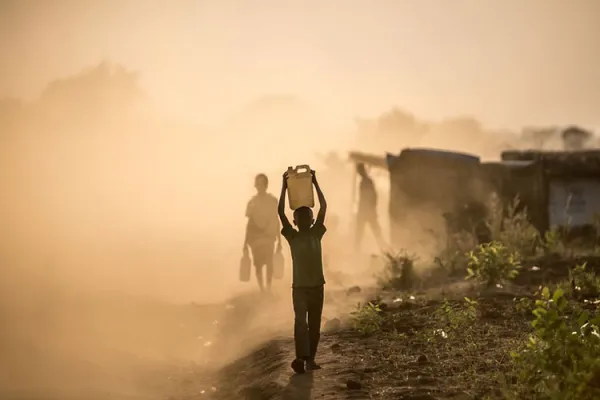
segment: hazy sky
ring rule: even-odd
[[[294,93],[337,118],[375,114],[395,104],[433,118],[456,114],[474,114],[491,126],[577,121],[600,128],[600,0],[252,0],[238,1],[216,0],[129,0],[26,0],[20,1],[0,0],[0,94],[34,98],[49,80],[74,73],[106,58],[141,72],[144,87],[163,109],[212,122],[240,109],[246,103],[266,93]]]

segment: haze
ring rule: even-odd
[[[352,166],[345,162],[346,151],[396,152],[405,145],[423,145],[468,151],[495,158],[503,147],[521,145],[516,135],[493,133],[529,125],[549,126],[575,123],[597,131],[600,127],[600,3],[593,0],[296,1],[18,1],[0,0],[0,285],[0,393],[52,393],[59,396],[81,383],[75,398],[89,398],[87,390],[126,390],[103,375],[108,370],[116,381],[141,374],[137,367],[174,359],[199,361],[198,332],[212,329],[214,314],[200,316],[188,303],[218,302],[256,289],[255,283],[238,283],[238,268],[244,233],[244,212],[256,173],[265,172],[271,180],[270,193],[279,194],[281,174],[287,166],[309,163],[316,170],[328,200],[329,245],[339,261],[348,255],[352,202]],[[234,335],[220,338],[221,362],[232,360],[251,347],[238,337],[255,328],[252,345],[272,337],[283,321],[285,334],[290,334],[289,301],[249,307],[242,322],[229,328]],[[418,129],[393,129],[388,132],[358,131],[355,117],[377,118],[395,106],[406,127],[427,125],[427,134],[414,134]],[[334,266],[345,278],[327,285],[368,284],[373,274],[355,257]],[[431,250],[437,243],[416,233],[428,227],[407,226],[408,248]],[[386,175],[373,173],[378,179],[382,225],[386,228]],[[290,299],[288,276],[275,287],[282,299]],[[139,303],[135,296],[146,296],[159,303]],[[379,249],[367,242],[364,257]],[[188,326],[184,340],[178,323]]]
[[[413,1],[408,0],[303,2],[257,1],[6,1],[0,2],[0,94],[34,98],[47,82],[107,58],[142,72],[144,86],[162,109],[201,121],[219,121],[264,93],[292,93],[314,105],[340,124],[351,116],[377,113],[395,103],[419,114],[434,118],[459,114],[471,114],[494,126],[511,127],[536,123],[569,123],[575,119],[585,125],[600,126],[596,111],[600,101],[600,4],[593,0],[539,0],[519,1],[435,0]]]

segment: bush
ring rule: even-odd
[[[468,274],[467,279],[474,279],[483,284],[489,287],[504,283],[515,278],[518,274],[521,267],[519,253],[509,250],[503,243],[496,242],[482,244],[477,246],[475,250],[468,253],[468,266],[467,270]]]
[[[477,301],[464,297],[464,303],[453,304],[446,300],[445,300],[441,307],[436,310],[435,315],[438,320],[451,332],[462,331],[472,325],[472,324],[477,318],[479,314]]]
[[[380,286],[386,289],[398,289],[405,290],[413,288],[415,286],[417,279],[415,271],[415,263],[418,257],[408,254],[405,250],[397,253],[384,253],[385,261],[384,270],[378,279]]]
[[[571,295],[572,294],[577,297],[585,298],[596,297],[600,296],[600,279],[595,272],[586,270],[587,262],[577,266],[569,271]]]
[[[554,230],[549,230],[544,233],[544,237],[540,247],[542,251],[545,255],[557,255],[564,254],[566,250],[564,243],[563,238],[559,230],[553,229]]]
[[[517,385],[513,387],[509,397],[521,399],[559,400],[591,400],[600,398],[600,317],[596,316],[591,317],[588,313],[583,311],[572,314],[562,289],[558,289],[551,295],[548,288],[543,288],[541,295],[541,299],[537,300],[533,311],[534,319],[532,323],[535,332],[530,338],[526,348],[520,352],[512,353],[517,373]]]
[[[351,313],[352,322],[355,329],[364,335],[370,335],[380,331],[383,323],[382,311],[378,305],[377,305],[370,302],[363,306],[359,302],[357,305],[355,311]]]
[[[538,230],[531,224],[526,207],[520,207],[520,197],[517,195],[510,204],[506,205],[506,210],[500,201],[492,201],[489,206],[491,211],[487,222],[493,241],[503,243],[505,247],[526,257],[537,255],[539,246],[542,241]]]
[[[460,232],[452,235],[449,239],[449,246],[442,250],[438,256],[434,258],[434,264],[444,272],[446,276],[455,276],[464,274],[465,268],[467,264],[467,253],[477,245],[476,241],[473,235],[467,232]]]

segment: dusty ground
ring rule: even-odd
[[[149,399],[178,400],[212,399],[217,400],[253,399],[403,399],[417,400],[450,399],[481,399],[498,395],[511,371],[509,351],[518,348],[530,333],[529,316],[516,310],[514,298],[529,295],[542,283],[563,279],[567,274],[567,268],[578,261],[541,260],[537,271],[525,270],[512,286],[481,294],[463,282],[411,293],[391,292],[349,294],[343,290],[329,290],[324,318],[348,314],[356,303],[367,298],[376,299],[384,310],[381,329],[370,335],[363,335],[351,327],[343,317],[340,328],[323,333],[319,357],[323,369],[300,376],[294,376],[289,366],[293,356],[292,325],[289,290],[267,297],[256,295],[241,296],[226,304],[177,306],[123,298],[111,300],[112,308],[105,304],[68,302],[78,305],[66,312],[80,314],[79,325],[70,327],[81,331],[81,340],[58,346],[25,346],[26,338],[10,338],[1,343],[27,349],[11,359],[4,357],[3,382],[11,382],[0,387],[0,399],[13,400]],[[478,299],[477,318],[473,321],[457,321],[455,326],[440,318],[439,311],[446,298],[450,306],[464,305],[463,296]],[[111,323],[111,334],[102,333],[102,341],[96,340],[97,351],[87,360],[81,355],[90,354],[84,340],[103,323],[92,309],[97,306]],[[600,260],[588,258],[588,265],[598,270]],[[135,330],[127,322],[135,318]],[[119,329],[114,327],[115,318],[120,321]],[[93,319],[82,318],[85,314],[94,315]]]
[[[384,325],[377,333],[365,336],[348,326],[323,335],[319,360],[324,369],[300,376],[294,375],[288,366],[293,354],[293,343],[290,337],[280,338],[259,346],[247,356],[222,368],[218,372],[208,373],[201,367],[192,367],[182,370],[172,377],[171,391],[166,398],[173,400],[212,399],[396,399],[415,400],[500,398],[502,389],[511,382],[511,366],[510,351],[518,349],[527,338],[531,331],[529,314],[516,310],[514,297],[531,296],[541,283],[555,282],[567,276],[569,267],[582,260],[560,260],[546,259],[535,263],[540,269],[532,272],[530,264],[512,286],[484,293],[462,283],[412,294],[395,292],[382,293],[378,300],[384,309]],[[478,299],[477,316],[474,321],[460,321],[459,315],[455,326],[440,319],[439,312],[446,298],[449,305],[463,309],[464,296]],[[586,260],[591,268],[600,269],[600,259],[592,258]],[[338,302],[343,293],[335,293]],[[351,295],[348,304],[352,303]]]

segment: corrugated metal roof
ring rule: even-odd
[[[458,152],[438,149],[426,148],[406,148],[401,151],[400,156],[404,154],[409,154],[429,156],[434,156],[436,157],[453,159],[457,160],[470,161],[474,163],[480,163],[480,157],[475,155],[462,152]]]
[[[600,160],[600,149],[584,149],[586,150],[566,151],[551,151],[529,150],[516,150],[502,151],[501,156],[502,160],[548,160],[565,162],[584,161],[596,159]]]
[[[502,153],[501,157],[503,161],[536,161],[541,162],[548,173],[557,174],[567,174],[588,173],[596,175],[600,175],[600,150],[579,150],[575,151],[506,151]]]
[[[356,163],[362,163],[370,166],[383,168],[387,168],[386,159],[385,157],[359,152],[350,152],[349,155],[350,160]]]

